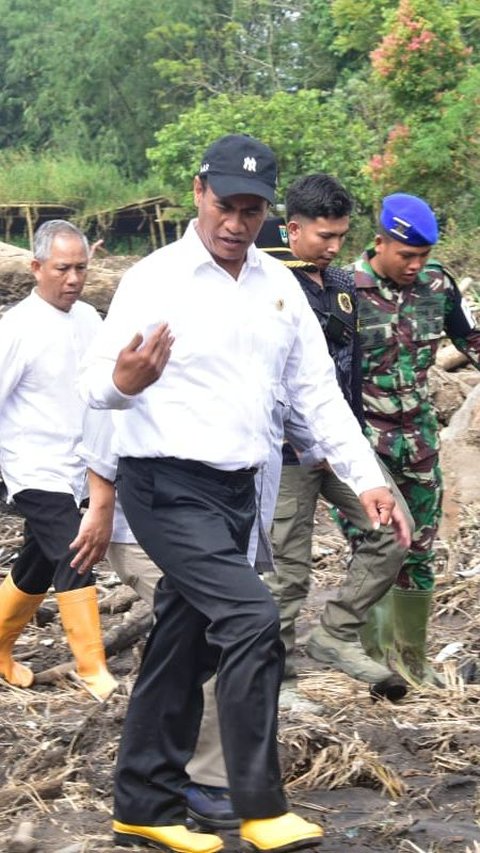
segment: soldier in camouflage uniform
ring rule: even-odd
[[[283,462],[280,486],[271,537],[277,573],[265,579],[280,609],[282,639],[286,647],[286,677],[294,675],[293,654],[296,618],[307,595],[311,570],[311,550],[315,507],[320,496],[344,510],[350,519],[362,528],[362,536],[346,579],[336,599],[327,603],[310,641],[315,657],[357,678],[376,685],[376,691],[393,699],[405,694],[406,685],[384,665],[369,658],[359,642],[359,633],[371,605],[382,597],[397,575],[406,553],[406,545],[398,542],[391,526],[374,531],[354,492],[334,474],[326,464],[300,465],[293,447],[287,441],[283,446]],[[339,383],[358,420],[364,426],[361,395],[361,366],[356,329],[356,302],[353,276],[329,265],[341,247],[348,228],[352,202],[343,187],[331,176],[320,174],[298,179],[287,192],[288,243],[287,226],[268,219],[257,239],[257,245],[288,263],[300,284],[312,309],[324,330],[330,353],[335,363]],[[286,402],[285,429],[297,450],[299,446],[292,433],[293,417]],[[407,516],[409,511],[397,489],[396,495]]]
[[[380,656],[394,644],[397,651],[396,666],[412,681],[437,680],[425,660],[426,632],[434,582],[434,542],[441,518],[442,478],[439,462],[439,425],[435,408],[428,394],[427,370],[433,364],[443,331],[447,334],[458,349],[465,353],[476,367],[480,367],[480,335],[453,279],[440,264],[429,260],[431,248],[438,240],[438,231],[434,213],[422,199],[401,193],[385,197],[380,216],[380,226],[373,248],[365,252],[354,265],[354,275],[358,298],[359,330],[362,350],[363,400],[368,436],[381,459],[390,471],[409,506],[415,521],[415,531],[410,550],[394,588],[383,606],[389,613],[378,611],[371,616],[371,627],[378,633],[367,632],[368,650]]]

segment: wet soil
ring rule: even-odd
[[[480,692],[475,664],[480,654],[479,623],[480,580],[476,574],[467,581],[455,571],[474,568],[480,537],[476,512],[470,511],[455,547],[455,567],[441,571],[432,625],[431,655],[453,641],[464,640],[464,647],[455,660],[456,670],[468,657],[473,685],[455,684],[448,690],[414,691],[397,707],[385,702],[373,703],[364,684],[328,672],[305,656],[305,638],[327,596],[334,595],[346,569],[346,547],[320,508],[315,540],[315,568],[311,592],[299,623],[297,651],[298,695],[315,699],[315,713],[294,709],[280,714],[281,757],[287,777],[291,779],[296,745],[289,733],[293,727],[304,733],[307,750],[300,775],[324,754],[332,772],[329,785],[289,788],[290,804],[310,820],[321,822],[326,836],[318,849],[325,853],[332,851],[424,851],[430,853],[478,853],[480,846]],[[0,851],[51,853],[105,853],[114,849],[111,834],[112,772],[129,693],[137,672],[144,641],[143,635],[131,646],[110,657],[110,667],[123,686],[107,703],[99,704],[68,678],[53,685],[38,685],[29,690],[16,690],[0,682]],[[47,598],[42,623],[29,626],[17,643],[17,657],[30,662],[36,672],[69,660],[69,654],[59,622],[54,598]],[[4,541],[14,542],[0,551],[4,570],[15,554],[15,520],[3,515]],[[367,771],[373,755],[377,767],[388,769],[401,787],[395,794]],[[118,586],[115,577],[103,566],[99,573],[99,594],[104,603]],[[25,821],[31,822],[32,846],[11,845],[18,827]],[[102,623],[107,634],[125,618],[125,613],[111,613],[103,606]],[[223,836],[227,853],[241,850],[238,835],[233,830]],[[341,780],[357,761],[360,770],[343,785]]]

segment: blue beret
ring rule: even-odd
[[[438,240],[438,226],[434,213],[428,204],[422,199],[412,195],[401,193],[395,193],[384,198],[380,215],[380,223],[384,230],[394,239],[407,245],[416,246],[434,245]]]

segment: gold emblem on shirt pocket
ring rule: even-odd
[[[275,302],[275,306],[278,311],[282,311],[284,309],[285,305],[285,303],[283,299],[281,298]]]
[[[349,293],[341,292],[337,294],[337,299],[339,306],[344,313],[351,314],[353,311],[353,307],[351,299]]]

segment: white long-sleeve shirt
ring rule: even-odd
[[[118,456],[112,451],[112,440],[114,431],[111,413],[104,410],[88,409],[84,421],[83,438],[81,446],[81,453],[86,462],[87,467],[103,478],[114,484],[116,478],[118,462]],[[136,540],[126,519],[117,494],[115,494],[115,498],[111,542],[126,544],[134,544]]]
[[[0,321],[0,466],[10,499],[23,488],[71,493],[79,502],[84,494],[86,466],[79,453],[85,404],[79,395],[77,381],[80,362],[101,325],[100,317],[93,307],[81,302],[76,302],[68,313],[58,310],[34,292],[8,311]]]
[[[339,388],[323,334],[294,275],[279,262],[251,246],[237,281],[215,262],[199,238],[193,221],[181,239],[139,261],[124,275],[90,355],[81,382],[82,392],[92,407],[114,409],[115,438],[113,450],[120,456],[147,457],[171,456],[183,459],[193,459],[226,471],[263,465],[269,456],[272,415],[282,382],[292,404],[312,430],[312,454],[328,460],[340,478],[347,481],[357,493],[385,484],[371,450]],[[130,397],[118,391],[111,376],[119,352],[139,331],[147,338],[150,330],[166,320],[175,338],[170,359],[159,379],[141,393]]]

